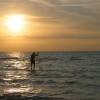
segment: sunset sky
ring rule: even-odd
[[[88,51],[99,51],[100,49],[100,0],[0,0],[0,51],[35,51],[64,51]],[[10,31],[5,25],[6,20],[9,19],[8,16],[13,16],[15,15],[22,16],[24,21],[24,24],[22,30],[18,31]],[[17,22],[12,23],[12,27],[17,24],[15,23]]]

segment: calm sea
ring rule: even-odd
[[[0,95],[7,94],[20,94],[26,96],[33,96],[60,97],[64,98],[66,100],[100,100],[100,52],[40,52],[36,59],[36,70],[35,72],[31,72],[30,69],[30,59],[29,61],[30,55],[32,53],[23,53],[17,52],[14,52],[10,53],[0,53]]]

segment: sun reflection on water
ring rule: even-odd
[[[38,88],[34,88],[34,89],[31,87],[23,87],[17,88],[13,87],[15,88],[8,88],[4,90],[4,93],[9,93],[7,94],[11,93],[10,94],[14,93],[18,93],[23,94],[25,93],[33,95],[39,94],[42,90],[43,89]]]
[[[11,57],[18,57],[19,58],[23,55],[19,52],[15,52],[11,53],[9,53],[7,54]]]
[[[24,94],[28,95],[26,94],[30,95],[28,94],[32,95],[36,95],[40,93],[41,93],[42,89],[41,87],[34,85],[33,81],[32,83],[33,77],[35,75],[29,74],[32,73],[28,70],[29,68],[29,62],[27,60],[22,60],[24,59],[19,60],[23,55],[20,53],[18,53],[14,52],[16,53],[12,53],[6,54],[11,58],[16,57],[19,59],[13,59],[9,60],[8,58],[8,61],[4,64],[7,64],[7,67],[4,68],[3,73],[3,80],[5,81],[4,85],[6,86],[4,87],[3,88],[3,93],[7,94],[11,94],[15,93],[22,94],[22,95]],[[28,62],[28,64],[26,63]]]
[[[5,90],[5,92],[10,93],[18,93],[19,92],[20,93],[27,92],[31,89],[27,88],[12,88]]]

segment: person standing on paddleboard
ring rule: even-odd
[[[36,56],[40,55],[39,54],[37,51],[37,53],[33,52],[31,55],[30,59],[31,65],[31,71],[34,70],[35,70],[35,60]],[[34,69],[33,67],[34,64]]]

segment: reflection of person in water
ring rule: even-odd
[[[35,70],[35,57],[38,56],[39,53],[37,53],[33,52],[31,55],[30,59],[31,65],[31,72],[32,70]],[[33,63],[34,65],[34,69],[33,68]]]

